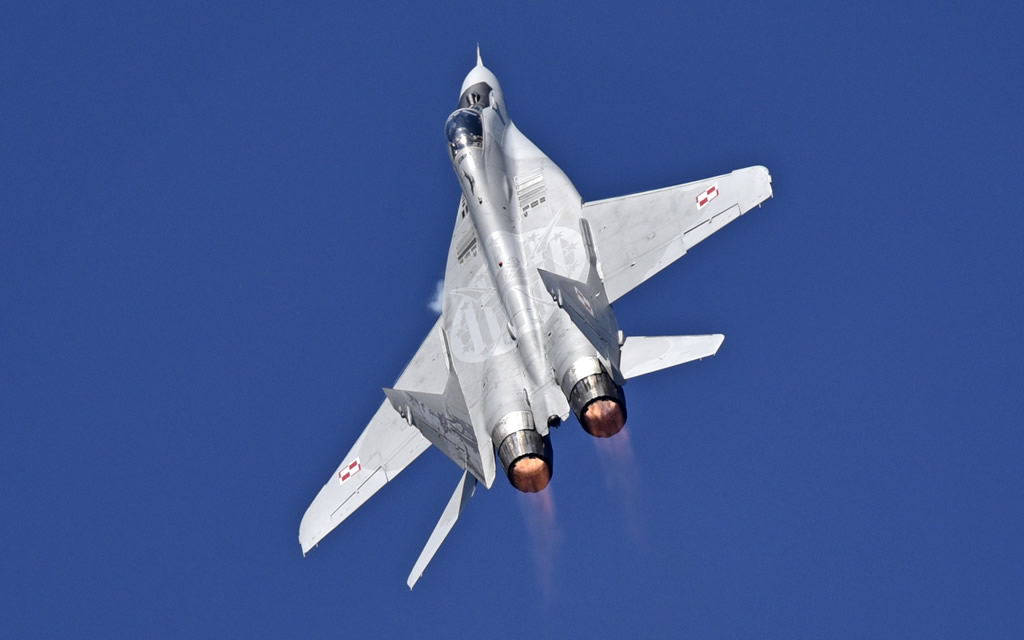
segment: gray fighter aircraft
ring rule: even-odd
[[[462,191],[447,261],[441,315],[356,442],[308,508],[300,524],[299,539],[304,554],[433,444],[464,471],[456,489],[407,580],[412,589],[480,482],[489,489],[496,477],[495,453],[510,483],[521,492],[543,491],[553,475],[550,431],[573,413],[588,434],[611,438],[623,428],[626,418],[625,382],[641,375],[716,354],[724,335],[652,337],[623,336],[610,305],[712,234],[773,195],[768,169],[757,166],[686,184],[594,202],[585,202],[563,171],[512,124],[499,81],[482,63],[477,51],[477,64],[464,79],[457,107],[444,124],[449,154]]]

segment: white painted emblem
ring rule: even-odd
[[[445,312],[450,315],[449,337],[452,354],[456,360],[469,363],[478,363],[514,350],[516,345],[506,327],[508,322],[487,268],[479,268],[467,284],[451,289]],[[555,226],[550,228],[532,230],[520,237],[527,263],[573,279],[580,279],[589,263],[580,233],[572,228]],[[546,292],[537,269],[529,269],[527,278],[532,291]],[[536,309],[542,324],[558,310],[554,303],[537,305]]]

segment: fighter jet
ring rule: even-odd
[[[499,80],[481,61],[478,48],[477,61],[462,84],[457,107],[444,124],[448,153],[462,192],[447,258],[441,315],[355,443],[309,507],[300,523],[299,540],[304,555],[432,445],[438,448],[464,472],[406,583],[412,589],[480,483],[490,490],[497,474],[496,458],[511,485],[522,492],[543,492],[553,476],[552,431],[573,414],[586,432],[597,438],[614,437],[628,419],[624,384],[635,377],[716,354],[725,337],[721,334],[658,337],[626,336],[619,328],[612,304],[730,222],[773,195],[769,171],[761,165],[667,188],[597,201],[585,201],[562,170],[513,124]]]

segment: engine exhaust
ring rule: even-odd
[[[615,435],[624,427],[626,420],[626,404],[622,388],[614,382],[608,374],[603,372],[584,377],[576,383],[569,395],[569,403],[583,428],[590,435],[601,438],[607,438]]]
[[[513,431],[503,438],[498,447],[498,457],[512,486],[522,492],[535,493],[543,490],[549,484],[553,471],[553,453],[549,438],[541,436],[533,427],[531,416],[528,428]],[[499,428],[508,421],[503,419]],[[519,417],[523,414],[512,414]]]

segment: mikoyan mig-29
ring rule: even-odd
[[[550,432],[572,413],[589,435],[612,438],[626,423],[625,381],[638,376],[715,354],[725,337],[720,334],[658,337],[625,336],[619,329],[611,304],[685,254],[690,248],[773,195],[769,172],[761,165],[662,189],[586,203],[565,174],[512,123],[499,82],[477,55],[477,64],[464,79],[457,108],[444,124],[448,150],[462,192],[449,251],[443,287],[443,312],[358,439],[305,513],[298,537],[304,554],[433,444],[463,470],[462,478],[407,580],[411,589],[480,483],[490,489],[496,477],[496,456],[511,485],[523,492],[544,491],[553,474]]]

